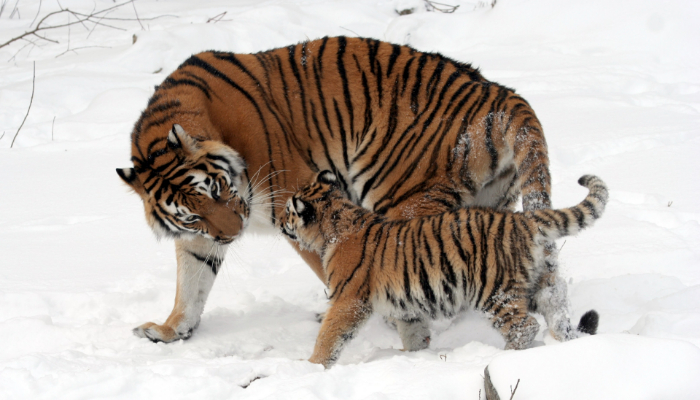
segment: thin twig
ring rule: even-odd
[[[83,46],[75,48],[69,49],[57,55],[55,58],[57,58],[69,52],[73,52],[77,54],[78,54],[76,50],[88,48],[112,48],[109,46]]]
[[[39,0],[39,6],[37,12],[37,13],[32,21],[29,26],[30,27],[32,26],[38,17],[40,13],[42,4],[42,0]]]
[[[98,25],[99,24],[95,23],[92,29],[87,36],[87,38],[89,38],[97,27]],[[99,23],[110,13],[108,13],[103,16],[99,18],[97,22]]]
[[[5,131],[2,132],[4,133],[0,136],[0,140],[4,137],[5,133]]]
[[[135,13],[137,20],[139,23],[142,29],[142,30],[146,30],[145,29],[139,17],[137,10],[135,6],[135,3],[132,1],[131,3]]]
[[[459,5],[455,6],[437,2],[430,0],[424,0],[427,5],[428,5],[429,9],[429,10],[433,10],[444,13],[453,13],[461,6]]]
[[[217,15],[208,19],[206,22],[207,23],[211,23],[209,22],[214,21],[214,23],[220,22],[222,19],[227,13],[227,11],[224,11],[224,12]]]
[[[52,122],[52,127],[51,136],[52,142],[54,139],[54,126],[56,117],[55,115]]]
[[[512,385],[511,388],[511,395],[510,400],[512,400],[518,387],[520,380],[519,378],[518,381],[516,383],[515,389],[512,388]]]
[[[32,35],[35,36],[41,39],[58,44],[59,42],[55,40],[49,39],[45,37],[39,35],[35,33]]]
[[[10,148],[12,148],[17,137],[27,118],[33,101],[35,85],[35,61],[33,64],[33,73],[32,88],[32,92],[28,109],[22,122],[17,132],[14,137],[12,142]]]
[[[19,1],[20,0],[17,0],[14,7],[12,12],[9,18],[10,20],[17,12],[18,18],[19,19],[21,19],[21,15],[18,8],[17,8]]]
[[[353,33],[354,34],[358,37],[362,37],[359,34],[349,29],[342,26],[338,26],[341,28]]]
[[[25,48],[30,45],[38,46],[36,44],[36,43],[28,39],[21,39],[27,41],[28,43],[21,47],[8,61],[9,62],[16,58],[17,55]]]

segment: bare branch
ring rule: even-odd
[[[92,29],[87,36],[87,38],[89,38],[96,28],[100,25],[101,25],[101,21],[107,16],[105,15],[109,15],[109,13],[107,13],[95,22],[93,27]]]
[[[82,46],[76,48],[68,49],[65,51],[57,55],[55,58],[57,58],[69,52],[73,52],[77,54],[78,54],[76,50],[88,48],[112,48],[108,46]]]
[[[21,39],[28,42],[28,43],[23,46],[9,59],[8,58],[8,62],[12,61],[23,49],[30,45],[37,46],[35,42],[28,39]]]
[[[17,0],[14,7],[12,12],[9,18],[10,20],[17,12],[18,18],[19,19],[21,19],[21,16],[18,8],[17,8],[19,1],[20,0]]]
[[[27,111],[23,120],[17,132],[14,137],[12,142],[10,148],[12,148],[17,137],[27,118],[33,101],[35,86],[35,61],[33,64],[33,73],[32,88],[32,92],[29,105]]]
[[[39,35],[35,33],[33,33],[33,36],[35,36],[41,39],[58,44],[59,42],[55,40],[49,39],[45,37]]]
[[[444,13],[453,13],[461,6],[459,5],[455,6],[441,3],[430,0],[424,0],[426,4],[429,7],[429,11],[433,11],[432,10]]]
[[[135,6],[135,4],[132,0],[132,3],[131,3],[135,13],[137,20],[139,23],[142,29],[142,30],[146,30],[145,29],[139,17],[137,10]]]
[[[23,39],[28,36],[35,35],[40,31],[49,30],[67,27],[78,24],[80,24],[87,30],[91,29],[84,23],[89,22],[93,24],[120,30],[127,30],[107,24],[101,21],[138,21],[143,28],[142,20],[153,20],[167,16],[176,17],[172,15],[164,15],[151,18],[140,18],[137,13],[137,19],[129,18],[111,18],[107,17],[108,14],[117,9],[131,3],[133,4],[134,0],[130,0],[98,11],[93,11],[89,14],[80,13],[63,7],[59,2],[60,9],[49,13],[40,19],[35,28],[13,38],[4,43],[0,44],[0,48],[7,46],[16,41]],[[75,21],[68,20],[70,22],[54,25],[45,24],[50,17],[65,13],[76,17]],[[3,10],[5,4],[3,2]]]
[[[222,19],[227,13],[227,11],[224,11],[224,12],[217,15],[208,19],[206,22],[207,23],[214,21],[214,23],[220,22]]]
[[[36,16],[34,18],[30,24],[29,26],[31,27],[34,23],[38,17],[40,13],[42,4],[42,0],[39,0],[39,5]]]
[[[513,389],[511,385],[511,395],[510,400],[512,400],[518,387],[520,380],[519,378],[514,389]]]
[[[360,37],[362,36],[357,33],[349,29],[342,26],[338,26],[341,28],[350,32],[354,34],[358,37]]]

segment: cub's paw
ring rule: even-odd
[[[431,335],[428,322],[421,319],[414,319],[405,321],[399,320],[395,320],[397,325],[397,329],[402,341],[404,347],[404,351],[417,351],[425,349],[429,347]]]
[[[190,338],[194,329],[193,327],[183,332],[179,332],[169,326],[163,325],[158,325],[152,322],[148,322],[132,330],[135,336],[148,339],[155,343],[161,342],[168,343],[182,339],[185,340]]]
[[[325,310],[324,312],[318,313],[315,314],[315,318],[316,322],[321,323],[322,323],[326,315],[326,314]]]

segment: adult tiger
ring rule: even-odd
[[[212,51],[191,56],[158,87],[132,131],[132,168],[118,170],[119,175],[143,198],[147,220],[156,234],[175,238],[177,259],[177,290],[173,312],[162,326],[148,322],[133,330],[138,336],[165,342],[188,338],[199,323],[203,308],[227,247],[245,223],[220,195],[245,187],[254,188],[245,199],[279,190],[283,201],[298,186],[310,182],[316,172],[329,169],[338,177],[340,186],[355,203],[393,219],[405,219],[448,211],[460,206],[477,205],[511,210],[522,192],[523,210],[550,208],[550,180],[547,149],[541,126],[529,104],[511,89],[486,80],[477,69],[437,54],[420,52],[409,47],[363,38],[329,37],[254,54],[236,54]],[[575,335],[567,315],[566,286],[557,275],[555,248],[549,245],[548,265],[550,273],[543,276],[529,306],[561,309],[556,321],[546,321],[559,339]],[[410,328],[401,330],[408,351],[427,347],[430,333],[426,321],[416,320]],[[283,211],[268,195],[261,204],[251,204],[252,212],[266,206],[267,220],[274,225]],[[296,248],[322,281],[326,282],[318,255]],[[251,185],[251,175],[259,173],[264,179]]]

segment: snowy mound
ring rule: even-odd
[[[523,351],[508,351],[496,356],[487,368],[491,382],[501,399],[509,399],[514,389],[516,400],[579,399],[614,400],[697,399],[700,392],[700,348],[683,341],[655,339],[632,335],[613,334],[587,337],[557,345],[536,348]]]

